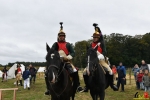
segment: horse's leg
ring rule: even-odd
[[[95,97],[94,91],[91,91],[90,89],[90,93],[93,100],[96,100]]]
[[[75,94],[72,95],[72,100],[74,100]]]
[[[105,90],[104,90],[102,91],[101,92],[99,95],[100,97],[100,100],[104,100],[105,96]]]

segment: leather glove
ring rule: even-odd
[[[69,60],[71,60],[73,57],[70,55],[68,55],[67,58]]]
[[[63,57],[64,62],[65,61],[68,61],[68,58],[67,57]]]

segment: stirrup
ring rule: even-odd
[[[83,90],[81,86],[78,86],[77,88],[77,92],[80,92],[78,93],[84,92],[84,88]]]

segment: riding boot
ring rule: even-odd
[[[50,92],[48,79],[47,75],[45,73],[45,80],[47,91],[46,89],[45,95],[50,95]]]
[[[79,71],[73,73],[73,81],[74,83],[77,87],[77,92],[83,92],[84,91],[80,85],[78,73],[78,72]]]
[[[85,85],[84,90],[84,92],[88,92],[89,87],[88,82],[89,76],[87,75],[83,75]]]
[[[23,86],[22,84],[22,80],[20,80],[20,85]]]
[[[113,77],[113,75],[109,75],[109,84],[111,88],[115,91],[118,91],[118,87],[114,84]]]

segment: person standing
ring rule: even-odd
[[[3,72],[2,77],[2,83],[4,80],[4,78],[7,82],[7,71],[8,71],[6,67],[6,65],[2,71]]]
[[[143,73],[145,73],[145,70],[148,70],[150,73],[148,66],[144,60],[141,61],[142,64],[140,68],[141,71],[142,69]]]
[[[33,85],[35,83],[36,75],[37,71],[34,66],[33,67],[31,63],[29,66],[30,69],[29,70],[31,75],[30,82],[32,85],[32,78],[33,80]]]
[[[121,92],[124,92],[124,88],[126,77],[126,71],[125,66],[123,66],[122,62],[120,62],[118,67],[117,68],[118,77],[117,84],[118,90],[120,86],[121,83]]]
[[[135,64],[134,68],[132,70],[134,74],[134,79],[136,80],[137,79],[136,76],[137,72],[139,72],[139,68],[138,64]]]
[[[18,87],[18,83],[20,80],[20,85],[23,86],[22,83],[22,71],[20,67],[22,66],[19,64],[17,64],[17,68],[15,72],[16,74],[16,84]]]
[[[116,66],[114,64],[112,67],[113,77],[114,82],[116,80],[117,70]]]
[[[145,92],[149,92],[148,91],[150,92],[150,77],[149,72],[146,68],[144,74],[143,78],[142,78],[145,89]]]
[[[139,73],[137,76],[139,78],[137,78],[140,85],[140,88],[141,90],[144,89],[143,83],[142,79],[144,74],[143,73],[141,69]]]
[[[23,71],[23,75],[22,76],[24,80],[24,88],[25,90],[27,86],[29,91],[30,89],[30,81],[29,77],[30,73],[28,69],[27,68],[26,66],[24,73]]]

